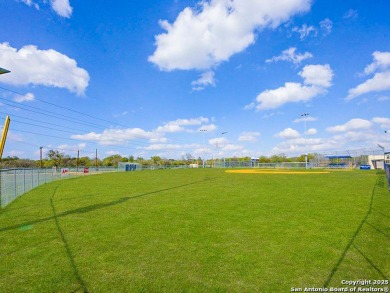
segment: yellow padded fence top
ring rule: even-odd
[[[278,169],[279,170],[274,170],[254,169],[242,169],[240,170],[227,170],[224,172],[229,173],[248,174],[326,174],[331,173],[328,171],[286,171]]]

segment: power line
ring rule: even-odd
[[[16,129],[12,128],[11,130],[14,132],[19,132],[42,136],[56,138],[65,140],[69,140],[81,142],[85,142],[85,140],[71,138],[67,138],[58,136],[45,134],[28,131],[24,130]],[[127,141],[125,142],[128,144],[138,146],[145,147],[145,145],[143,145],[135,143],[131,143]],[[122,148],[127,149],[131,147],[116,146],[118,145],[114,146],[117,148]],[[89,143],[98,144],[97,142],[89,141],[87,142]]]
[[[65,126],[60,125],[52,123],[51,123],[44,121],[34,119],[27,117],[19,116],[21,115],[12,114],[12,117],[16,117],[18,118],[25,119],[27,120],[36,122],[49,125],[60,127],[72,130],[83,132],[85,132],[86,131],[82,130]],[[0,114],[8,115],[10,113],[1,112],[0,110]],[[12,121],[15,121],[13,118]]]
[[[34,100],[62,109],[69,111],[85,116],[98,120],[105,122],[107,122],[111,124],[115,124],[119,126],[126,127],[128,127],[120,124],[107,120],[101,118],[88,114],[75,110],[49,102],[38,98],[34,98]],[[0,86],[0,89],[2,89],[6,91],[8,91],[21,96],[25,96],[23,94],[16,91],[11,90]]]
[[[27,106],[27,105],[23,106],[18,103],[2,98],[0,98],[0,100],[4,100],[3,104],[20,109],[27,111],[54,118],[58,118],[58,116],[66,117],[64,118],[60,118],[63,120],[78,124],[84,125],[95,128],[104,130],[109,129],[114,129],[112,128],[108,128],[104,126],[91,123],[78,119],[68,116],[60,114],[50,111],[40,109],[36,107],[31,106]],[[133,134],[133,136],[139,139],[147,140],[148,138],[143,137],[139,135]],[[28,108],[36,109],[37,110],[32,110]],[[13,103],[14,104],[9,104],[9,103]],[[47,113],[42,113],[42,112],[46,112]],[[15,104],[17,105],[12,105]]]
[[[7,101],[3,103],[9,106],[39,114],[54,118],[64,117],[60,119],[70,122],[96,128],[105,130],[108,129],[113,129],[115,128],[108,127],[69,116],[61,114],[51,111],[41,109],[37,107],[27,105],[21,106],[20,103],[14,102],[0,97],[0,100]],[[128,126],[104,119],[79,111],[75,110],[53,103],[40,99],[35,97],[34,101],[35,100],[52,106],[84,116],[88,117],[126,128],[128,128]],[[0,86],[0,89],[13,93],[20,96],[24,96],[22,93]],[[148,138],[135,134],[132,136],[141,140],[148,140]],[[169,141],[176,142],[180,143],[180,142],[184,143],[186,142],[181,140],[175,139],[168,139]],[[77,129],[51,124],[52,125],[75,130]],[[35,120],[35,122],[43,123],[42,121]],[[50,124],[50,123],[45,122],[46,124]],[[8,103],[13,103],[13,105]],[[76,131],[81,131],[80,129]],[[33,119],[28,118],[29,120]]]
[[[8,99],[0,98],[0,100],[7,101],[2,103],[4,104],[13,107],[32,112],[47,116],[56,118],[63,117],[61,119],[72,122],[73,123],[83,124],[87,126],[98,128],[107,128],[104,126],[95,124],[82,120],[72,117],[54,112],[40,109],[36,107],[27,105],[21,106],[19,103],[7,100]],[[32,110],[28,108],[36,109]],[[9,103],[13,103],[14,104],[9,104]],[[12,105],[15,104],[17,105]]]

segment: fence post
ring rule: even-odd
[[[25,169],[23,169],[23,193],[27,192],[26,191],[26,184],[25,173]]]
[[[16,174],[16,169],[14,169],[14,200],[17,196],[17,189]]]
[[[2,170],[0,170],[0,209],[2,206]]]

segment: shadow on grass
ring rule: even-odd
[[[28,225],[32,225],[52,220],[56,218],[60,218],[66,216],[74,214],[79,214],[86,213],[97,210],[121,204],[130,200],[150,195],[157,194],[162,192],[176,189],[212,180],[219,178],[215,177],[213,178],[206,178],[203,180],[198,181],[185,184],[167,188],[149,192],[133,196],[124,197],[117,200],[106,203],[96,204],[67,211],[59,213],[57,215],[30,221],[6,227],[0,228],[0,232],[3,232],[20,228],[20,227]],[[57,185],[56,189],[59,187]]]
[[[81,277],[80,275],[77,267],[74,260],[74,257],[70,248],[67,240],[63,231],[60,226],[53,200],[56,192],[59,186],[56,186],[56,187],[53,192],[52,196],[50,200],[55,222],[55,223],[60,235],[65,247],[66,253],[68,257],[75,276],[83,292],[88,292],[85,283]]]
[[[383,216],[384,217],[388,218],[389,220],[390,218],[390,216],[383,213],[382,212],[375,209],[373,209],[373,211]]]
[[[335,273],[336,273],[344,259],[348,251],[350,250],[351,246],[354,246],[359,252],[366,260],[369,264],[383,276],[384,276],[382,272],[356,247],[353,243],[357,237],[365,223],[371,226],[367,221],[368,218],[372,211],[373,202],[375,193],[377,187],[382,188],[384,187],[384,177],[382,176],[378,178],[376,183],[372,191],[369,208],[365,216],[359,225],[357,229],[350,240],[336,264],[331,271],[323,286],[324,287],[328,287],[328,286],[332,279]]]
[[[374,264],[360,249],[354,244],[353,243],[353,247],[358,251],[360,255],[362,255],[367,262],[381,275],[383,279],[388,280],[389,278]]]
[[[368,225],[375,230],[383,235],[388,238],[390,238],[390,235],[387,234],[381,230],[376,227],[372,224],[366,221],[367,226]]]

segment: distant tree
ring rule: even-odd
[[[92,162],[90,158],[86,156],[79,158],[79,166],[91,166],[93,162]]]
[[[54,166],[58,168],[59,167],[60,167],[63,162],[64,156],[65,156],[64,153],[61,153],[57,150],[49,150],[47,154],[47,156],[51,162],[53,167]]]
[[[151,159],[152,160],[154,165],[161,165],[162,161],[161,157],[157,156],[152,156]]]
[[[122,156],[118,155],[120,154],[117,154],[110,156],[103,159],[103,163],[102,161],[103,166],[113,166],[117,167],[119,162],[123,161],[122,160]]]
[[[128,159],[128,162],[134,162],[135,160],[133,155],[130,155]]]
[[[3,168],[34,168],[38,166],[37,162],[33,160],[27,159],[20,159],[19,157],[15,156],[11,157],[9,156],[7,157],[2,159],[1,162],[0,166]]]
[[[287,162],[289,161],[286,156],[285,154],[278,154],[280,155],[275,155],[271,156],[270,160],[272,163],[276,163]]]
[[[264,156],[260,156],[259,159],[259,163],[270,163],[271,161],[268,157]]]

